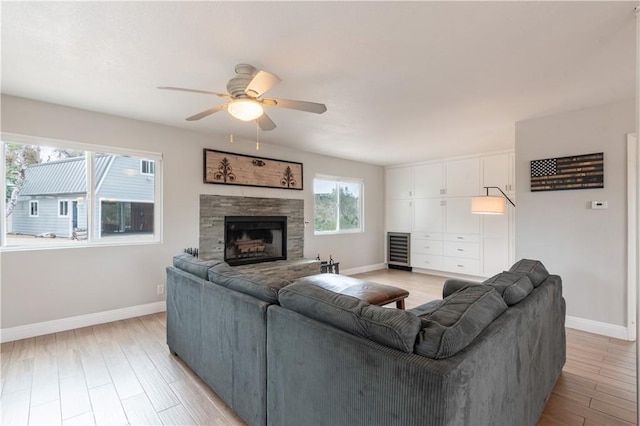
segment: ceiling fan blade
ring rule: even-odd
[[[298,110],[302,111],[315,113],[320,114],[324,113],[327,109],[324,104],[309,102],[292,100],[280,99],[265,98],[261,100],[265,105]]]
[[[252,97],[258,97],[260,96],[281,82],[281,79],[276,75],[263,70],[259,70],[255,75],[245,89],[245,93]]]
[[[157,87],[158,89],[179,91],[195,93],[214,95],[221,97],[227,98],[231,98],[231,96],[230,95],[221,93],[201,90],[175,87],[162,86],[164,87]]]
[[[227,104],[223,104],[209,109],[201,112],[185,119],[188,121],[195,121],[203,118],[222,110],[227,108],[228,106],[228,102]]]
[[[263,131],[268,131],[272,130],[276,128],[275,124],[266,113],[264,113],[257,119],[259,127]]]

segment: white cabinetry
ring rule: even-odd
[[[513,162],[514,154],[507,152],[471,157],[434,161],[418,165],[386,168],[386,231],[391,232],[411,232],[411,267],[478,276],[490,276],[508,268],[513,260],[513,207],[507,204],[508,215],[471,215],[471,197],[484,194],[483,186],[497,186],[514,199]],[[491,190],[490,195],[496,195],[497,190]]]
[[[414,207],[413,224],[413,231],[442,232],[443,228],[444,210],[444,201],[439,198],[426,198],[424,199],[414,199],[413,202]]]
[[[385,207],[386,219],[386,229],[390,232],[411,232],[412,228],[413,201],[407,199],[405,200],[388,200]]]
[[[414,196],[420,198],[437,198],[442,196],[444,188],[443,175],[443,164],[439,162],[416,166],[414,169],[414,187],[415,189]]]
[[[386,169],[386,187],[385,187],[387,199],[405,199],[413,197],[414,185],[414,167],[400,167],[398,168],[390,168]]]
[[[448,161],[444,162],[445,172],[445,190],[444,194],[448,197],[469,196],[475,196],[480,194],[480,162],[479,158],[470,158],[468,159]]]

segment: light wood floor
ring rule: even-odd
[[[169,354],[165,341],[165,314],[156,314],[1,344],[1,397],[2,425],[53,424],[75,425],[166,424],[244,425],[242,421],[179,359]],[[567,363],[542,416],[538,425],[627,425],[636,423],[635,384],[635,344],[592,334],[567,329]],[[369,280],[402,287],[411,292],[405,303],[408,309],[441,297],[443,278],[401,271],[385,270],[358,275]]]

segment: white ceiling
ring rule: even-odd
[[[268,107],[268,114],[279,127],[259,135],[262,142],[384,165],[513,148],[515,121],[635,97],[635,2],[142,2],[2,2],[2,93],[211,133],[255,140],[255,124],[236,121],[225,110],[196,122],[185,122],[186,117],[224,102],[220,97],[156,90],[156,86],[176,86],[224,92],[237,63],[248,63],[277,74],[283,81],[266,96],[326,103],[328,111],[322,115]]]

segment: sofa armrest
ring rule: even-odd
[[[443,298],[445,298],[459,290],[467,286],[471,285],[475,285],[480,284],[477,282],[460,279],[451,278],[453,279],[447,279],[444,284],[443,289]]]

